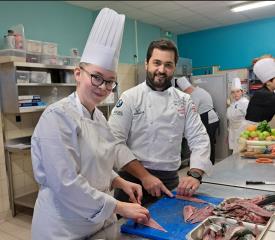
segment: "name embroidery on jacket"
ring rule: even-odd
[[[185,108],[186,104],[186,100],[185,102],[184,98],[179,98],[181,99],[176,99],[174,100],[174,104],[180,116],[181,116],[185,115],[186,111],[186,106]]]
[[[134,116],[142,114],[144,114],[144,111],[140,110],[140,108],[136,108],[133,114]]]

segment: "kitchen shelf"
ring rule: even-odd
[[[38,63],[21,62],[13,62],[13,65],[16,67],[20,67],[35,68],[52,69],[59,69],[70,70],[74,70],[75,67],[73,66],[56,65],[50,65]]]
[[[17,83],[17,86],[24,87],[31,87],[29,86],[36,87],[62,87],[62,86],[64,87],[68,86],[66,87],[76,87],[76,84],[66,83]]]
[[[30,208],[34,208],[35,202],[37,198],[38,192],[34,192],[27,194],[23,196],[16,198],[15,197],[14,204],[21,206],[27,207]]]
[[[47,106],[33,106],[29,107],[20,107],[19,110],[20,113],[28,113],[35,112],[44,111]]]
[[[21,113],[43,111],[45,108],[45,106],[41,107],[29,107],[19,108],[18,101],[18,96],[25,95],[40,95],[42,101],[49,104],[66,96],[75,91],[76,87],[76,84],[73,80],[73,74],[74,66],[53,65],[49,65],[37,63],[21,62],[9,62],[5,63],[0,63],[0,77],[2,104],[2,112],[5,114],[19,114]],[[34,74],[31,78],[31,74],[27,79],[36,81],[31,83],[17,83],[17,75],[18,71],[36,72],[40,72],[47,73],[47,75],[50,75],[51,83],[39,83],[39,79],[41,82],[38,75],[36,79]],[[52,92],[58,92],[58,95],[54,101]],[[30,79],[33,77],[35,79]]]

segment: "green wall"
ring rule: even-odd
[[[58,51],[60,55],[70,55],[70,48],[78,48],[81,54],[82,53],[92,25],[98,12],[93,11],[60,1],[4,1],[0,3],[0,47],[2,47],[3,37],[6,33],[9,27],[19,24],[24,24],[25,36],[28,39],[52,42],[58,43]],[[157,27],[137,21],[137,39],[135,33],[135,21],[126,17],[126,21],[120,58],[120,63],[135,63],[136,61],[133,55],[138,55],[139,61],[144,61],[148,45],[152,40],[159,39],[162,35],[162,31]],[[177,37],[174,36],[174,42]],[[136,45],[136,38],[137,40],[137,48]]]
[[[219,65],[222,70],[237,68],[243,68],[250,67],[253,59],[264,54],[270,54],[275,55],[275,17],[253,21],[222,27],[196,32],[178,35],[178,44],[181,57],[192,58],[193,67],[197,67]]]
[[[94,16],[92,12],[83,8],[73,6],[62,2],[34,1],[12,1],[10,2],[0,2],[0,32],[1,40],[9,27],[20,23],[24,25],[25,35],[26,39],[54,42],[58,43],[58,50],[60,55],[70,55],[70,48],[77,48],[82,51],[90,30],[90,26],[92,26]]]

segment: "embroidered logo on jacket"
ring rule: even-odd
[[[178,99],[174,100],[174,104],[180,116],[182,116],[186,113],[186,109],[185,107],[186,103],[184,99],[182,98],[180,99]]]
[[[133,114],[134,116],[137,115],[144,114],[144,111],[143,111],[138,108],[136,108]]]
[[[116,104],[117,109],[118,108],[122,106],[123,104],[123,100],[121,99],[120,98]]]
[[[119,116],[123,116],[123,112],[122,111],[114,110],[112,114],[115,115]]]

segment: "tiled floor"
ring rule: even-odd
[[[15,218],[11,218],[4,222],[0,224],[0,239],[3,240],[30,240],[31,238],[31,233],[30,228],[31,230],[31,225],[32,217],[29,215],[21,213],[18,213]]]
[[[28,214],[20,212],[13,218],[11,218],[3,222],[0,222],[0,240],[30,240],[31,238],[31,224],[32,218],[30,214]],[[179,176],[185,175],[188,169],[184,168],[179,171]]]

